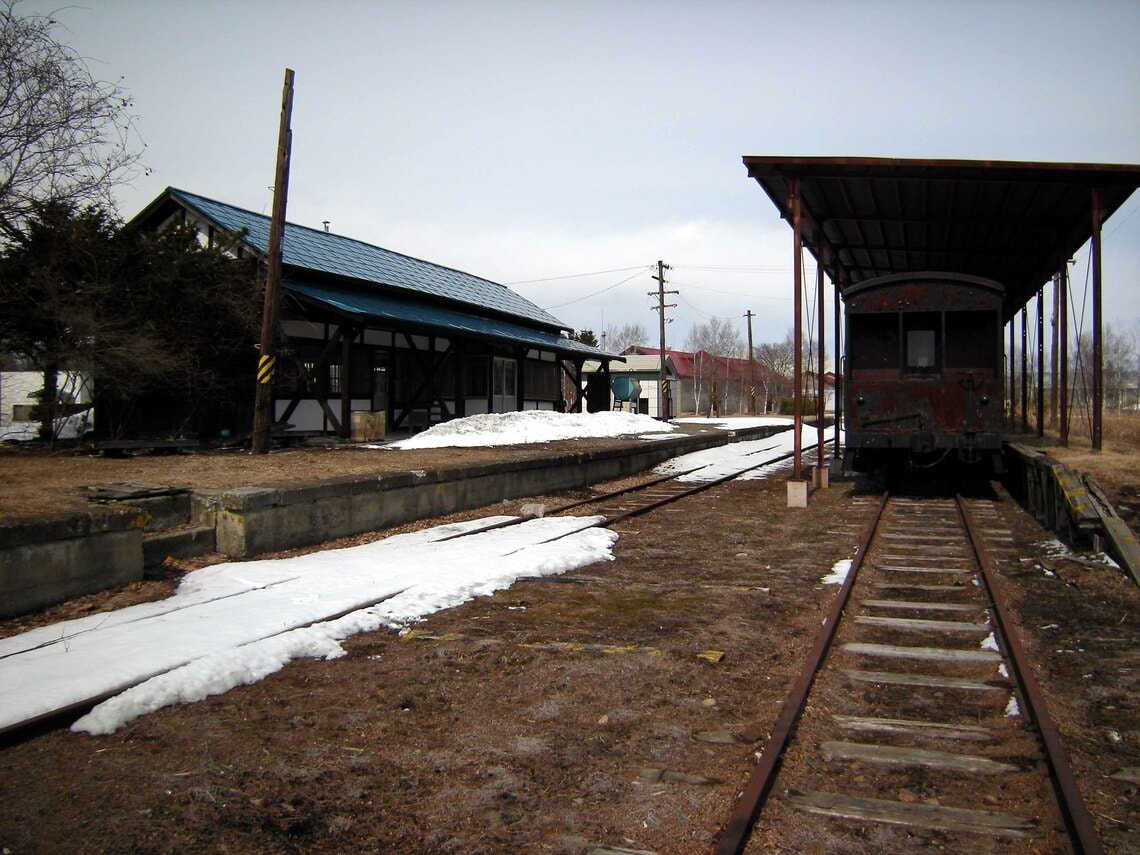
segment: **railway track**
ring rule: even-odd
[[[593,496],[549,509],[543,513],[551,516],[597,508],[593,515],[602,518],[583,521],[582,525],[550,539],[555,540],[590,527],[606,527],[694,494],[708,490],[762,467],[776,464],[790,457],[791,453],[772,457],[766,454],[776,446],[767,445],[742,454],[745,461],[751,456],[759,462],[748,462],[729,473],[687,484],[677,480],[707,467],[699,467],[654,478],[634,486]],[[162,672],[158,671],[139,677],[131,676],[113,687],[65,704],[48,707],[25,719],[0,724],[0,747],[16,743],[46,731],[68,724],[100,703]],[[197,614],[210,608],[221,600],[255,595],[264,588],[290,581],[286,578],[265,586],[255,586],[224,596],[171,608],[158,615],[150,615],[143,620],[166,620],[175,612],[193,611]],[[357,603],[343,611],[317,614],[309,623],[285,626],[282,633],[342,617],[351,612],[377,604],[399,592],[385,591],[372,603]],[[479,526],[435,541],[440,543],[526,522],[530,517],[522,516],[507,521]],[[19,649],[4,655],[0,659],[13,659],[46,646],[66,645],[70,638],[60,637],[26,649]]]
[[[925,851],[931,843],[951,851],[1017,851],[1097,853],[1103,851],[993,577],[992,556],[1012,549],[1012,541],[989,500],[925,500],[884,497],[877,520],[870,528],[754,772],[718,842],[717,854],[766,851],[777,830],[799,825],[827,851]]]
[[[656,510],[681,499],[710,490],[761,468],[776,465],[791,458],[794,452],[789,452],[773,457],[763,457],[758,463],[750,463],[723,474],[702,478],[699,473],[712,467],[701,466],[656,477],[631,486],[601,493],[552,507],[537,506],[536,511],[546,516],[556,516],[575,512],[579,515],[592,506],[601,519],[587,525],[593,527],[608,527],[624,520]],[[479,532],[514,526],[526,522],[529,517],[524,512],[522,516],[481,528]],[[750,451],[741,456],[743,460],[765,454],[778,446],[772,445]],[[441,540],[459,539],[478,532],[463,532]],[[810,450],[804,454],[805,466],[810,465],[814,454]],[[687,476],[696,483],[684,483]]]

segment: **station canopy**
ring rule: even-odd
[[[993,279],[1007,287],[1006,316],[1011,317],[1093,234],[1092,206],[1093,190],[1099,194],[1100,223],[1108,219],[1140,185],[1140,165],[827,157],[745,156],[748,175],[761,185],[784,218],[792,221],[791,188],[800,181],[801,239],[839,288],[888,274],[925,271],[961,273]]]

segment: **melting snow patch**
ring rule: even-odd
[[[344,654],[339,642],[359,632],[406,626],[434,612],[510,586],[519,578],[554,575],[613,558],[614,532],[590,527],[599,517],[536,518],[509,528],[488,528],[510,517],[491,517],[393,536],[370,544],[279,559],[219,564],[187,574],[175,594],[168,599],[32,630],[0,641],[0,727],[132,687],[100,705],[72,727],[76,730],[105,735],[136,716],[179,702],[190,702],[259,680],[298,657],[334,658]],[[448,540],[460,532],[471,536]]]
[[[606,411],[594,413],[560,413],[543,410],[479,414],[447,421],[406,439],[383,446],[390,449],[421,449],[426,448],[492,446],[541,443],[568,439],[634,436],[649,434],[661,435],[677,429],[675,425],[659,421],[647,415],[625,412]]]
[[[1048,556],[1053,557],[1064,556],[1070,554],[1068,547],[1058,539],[1036,542],[1034,546],[1039,548],[1046,552]]]
[[[1005,708],[1005,715],[1008,717],[1020,717],[1020,709],[1015,695],[1011,695],[1010,699]]]
[[[853,563],[851,559],[843,559],[835,564],[832,568],[829,574],[821,579],[821,584],[843,584],[847,577],[851,569]]]

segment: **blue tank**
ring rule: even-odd
[[[616,400],[625,401],[635,400],[639,398],[641,393],[641,387],[639,381],[628,375],[618,375],[613,377],[611,384],[612,391]]]

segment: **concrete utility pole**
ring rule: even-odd
[[[667,322],[665,310],[678,304],[668,304],[664,303],[666,294],[678,294],[677,290],[666,291],[664,287],[665,283],[665,271],[671,268],[659,259],[658,264],[658,273],[654,278],[658,283],[658,288],[656,292],[649,292],[648,296],[656,296],[658,300],[658,305],[652,308],[659,313],[660,347],[660,359],[658,401],[658,419],[665,419],[669,416],[664,406],[667,398],[666,345],[665,327]]]
[[[745,314],[747,321],[747,339],[749,371],[749,414],[755,416],[756,412],[755,365],[754,360],[752,320],[754,313],[749,309]]]
[[[273,385],[276,357],[276,331],[278,312],[278,294],[281,276],[283,235],[284,231],[291,148],[291,119],[294,71],[286,68],[284,81],[271,221],[269,236],[266,280],[264,298],[252,442],[253,454],[267,454],[271,444],[271,428],[273,421]]]

